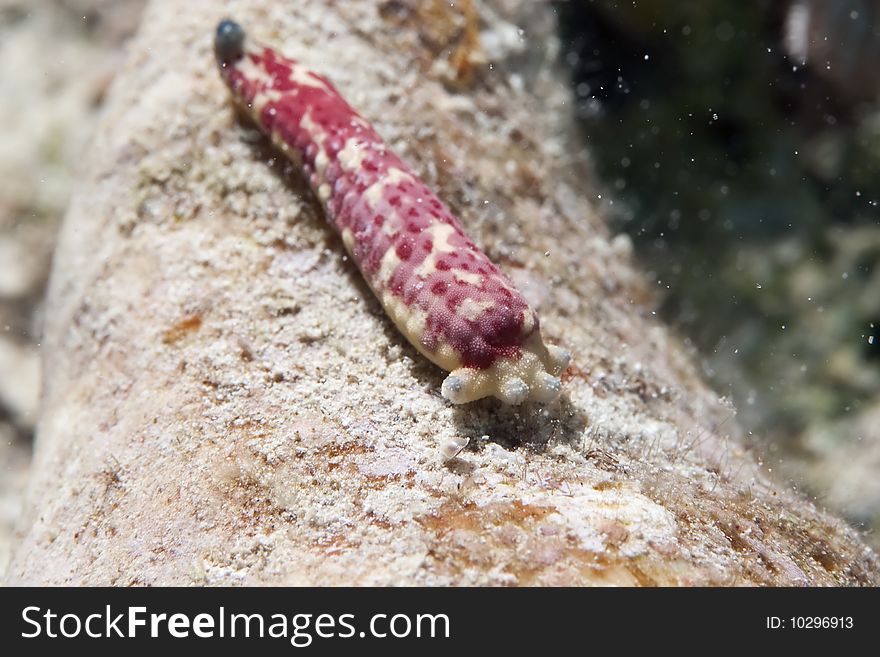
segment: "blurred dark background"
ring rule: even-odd
[[[880,3],[876,0],[700,0],[656,1],[576,0],[557,3],[564,57],[577,98],[581,131],[607,192],[612,195],[613,228],[631,235],[658,291],[663,314],[700,353],[706,371],[718,391],[733,398],[755,448],[766,457],[768,465],[870,533],[880,529],[880,167]]]

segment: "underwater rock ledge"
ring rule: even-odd
[[[705,385],[681,343],[653,317],[650,290],[631,262],[629,241],[606,230],[583,156],[576,151],[565,72],[548,63],[556,28],[550,7],[521,0],[463,3],[473,10],[452,14],[445,2],[234,1],[194,5],[183,15],[171,0],[154,0],[110,93],[101,128],[60,235],[46,309],[43,404],[25,516],[6,578],[13,584],[319,584],[530,585],[624,584],[725,585],[877,585],[878,559],[851,529],[776,481],[743,447],[732,408]],[[573,352],[558,401],[512,408],[491,400],[453,407],[439,395],[443,373],[401,338],[349,261],[302,179],[234,109],[214,65],[213,27],[227,15],[331,80],[453,210],[479,246],[511,277],[541,317],[544,333]],[[442,446],[468,437],[470,445],[443,463]]]

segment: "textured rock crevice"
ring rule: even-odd
[[[858,584],[877,583],[877,560],[853,531],[770,479],[742,447],[731,408],[704,386],[683,347],[653,317],[648,289],[631,263],[628,240],[608,236],[582,155],[571,146],[570,100],[563,76],[553,68],[553,15],[546,5],[515,0],[463,3],[473,9],[454,13],[445,2],[194,2],[184,15],[170,0],[150,4],[124,69],[116,78],[90,159],[89,172],[68,211],[56,254],[47,307],[44,399],[26,516],[6,579],[13,583],[140,584]],[[360,278],[298,176],[235,111],[214,67],[211,41],[214,24],[232,15],[253,34],[326,75],[448,202],[479,245],[511,275],[541,316],[546,333],[575,354],[560,401],[548,406],[507,407],[491,400],[453,409],[438,394],[443,374],[404,342]],[[441,464],[438,446],[467,436],[471,445],[455,459]]]

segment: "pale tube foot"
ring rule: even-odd
[[[571,353],[567,350],[561,347],[554,345],[547,346],[548,356],[550,363],[550,373],[559,376],[566,368],[571,360]]]
[[[484,369],[461,367],[452,371],[442,384],[441,393],[449,401],[456,404],[466,403],[492,395],[504,403],[515,405],[528,401],[548,403],[556,399],[561,391],[560,375],[570,360],[570,355],[566,350],[556,347],[545,348],[538,337],[537,344],[527,345],[519,358],[500,358],[489,367]]]

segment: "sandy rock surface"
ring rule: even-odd
[[[81,169],[80,161],[89,144],[105,91],[122,57],[122,42],[135,31],[142,0],[0,0],[0,465],[0,574],[6,569],[14,527],[18,520],[31,460],[32,438],[37,417],[40,384],[39,349],[44,293],[55,236]]]

